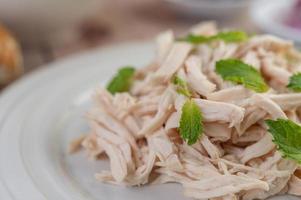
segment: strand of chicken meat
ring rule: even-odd
[[[237,43],[226,43],[222,41],[216,41],[197,45],[176,41],[172,31],[167,31],[157,36],[157,55],[153,62],[148,66],[137,71],[135,80],[131,89],[128,93],[119,93],[112,95],[104,89],[100,88],[96,90],[94,97],[95,105],[87,115],[91,128],[91,133],[72,144],[81,144],[87,151],[90,157],[98,158],[102,154],[106,154],[110,161],[110,170],[96,174],[96,178],[101,181],[116,184],[131,186],[137,186],[149,183],[158,184],[173,182],[182,184],[186,196],[198,199],[227,200],[244,199],[242,200],[263,199],[273,195],[286,193],[296,195],[301,195],[301,170],[295,162],[283,158],[272,141],[272,137],[267,131],[264,120],[282,118],[300,122],[301,94],[291,93],[286,87],[290,75],[301,70],[301,56],[294,48],[292,43],[269,35],[262,35],[254,36],[243,42]],[[185,97],[177,93],[170,80],[175,75],[186,81],[192,92],[193,99],[200,108],[203,114],[204,133],[196,144],[189,146],[183,141],[178,132],[181,109],[185,101]],[[215,73],[215,62],[226,58],[234,58],[239,59],[257,68],[271,88],[267,93],[256,93],[240,85],[234,85],[225,81]],[[215,35],[218,31],[215,24],[210,22],[200,24],[192,28],[193,34],[208,35]]]

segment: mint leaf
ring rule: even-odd
[[[284,119],[279,119],[275,120],[267,120],[265,121],[269,128],[268,131],[272,134],[274,139],[273,142],[277,145],[279,150],[282,152],[283,156],[294,160],[301,164],[301,126],[297,124],[290,120]]]
[[[187,97],[190,97],[191,95],[190,91],[189,91],[187,83],[183,80],[177,76],[176,75],[173,79],[173,83],[176,87],[176,91],[181,94]]]
[[[209,42],[211,41],[211,37],[204,36],[200,35],[196,35],[190,34],[188,35],[184,38],[180,38],[179,41],[184,41],[194,44],[199,44]]]
[[[221,32],[214,36],[212,36],[211,40],[222,40],[229,43],[232,42],[240,42],[244,41],[248,39],[248,37],[246,33],[241,31],[231,31],[227,32]]]
[[[222,76],[223,79],[238,84],[242,84],[247,88],[248,88],[257,92],[266,92],[268,89],[268,87],[261,75],[255,68],[239,60],[235,59],[227,59],[225,60],[221,60],[216,63],[216,73],[217,73]]]
[[[289,81],[289,85],[288,83],[287,88],[289,88],[296,92],[301,92],[301,73],[299,73],[301,72],[297,73],[291,76]]]
[[[216,40],[223,40],[223,41],[228,43],[235,42],[240,42],[244,41],[248,39],[248,37],[246,33],[241,31],[229,31],[227,32],[221,32],[215,35],[211,36],[196,35],[190,34],[187,36],[183,38],[180,38],[179,41],[185,41],[194,44],[198,44],[210,42]]]
[[[121,92],[125,92],[129,91],[133,81],[133,77],[135,72],[135,69],[129,65],[118,70],[118,72],[111,80],[107,86],[107,90],[112,94],[113,94]]]
[[[180,124],[179,131],[182,138],[190,145],[194,144],[198,139],[202,133],[203,132],[203,128],[202,119],[203,119],[201,111],[197,104],[191,99],[187,99],[185,103],[182,108],[182,112],[180,120]]]

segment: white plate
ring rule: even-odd
[[[131,64],[138,66],[142,66],[149,62],[153,54],[153,47],[146,43],[137,44],[123,45],[117,47],[94,51],[53,64],[42,70],[24,78],[6,90],[0,99],[0,200],[7,200],[107,200],[170,199],[179,200],[184,198],[181,194],[181,186],[173,184],[128,188],[104,184],[96,181],[93,174],[109,166],[103,161],[88,161],[83,152],[73,155],[66,154],[68,144],[72,139],[88,130],[86,123],[82,116],[91,104],[89,97],[96,85],[104,83],[116,70],[119,66]],[[296,199],[298,198],[281,197],[279,199]]]

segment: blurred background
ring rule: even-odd
[[[150,40],[158,33],[167,29],[173,29],[179,34],[184,34],[190,26],[201,21],[210,20],[215,20],[221,28],[226,27],[231,28],[242,29],[250,33],[272,33],[286,38],[300,44],[301,40],[301,0],[181,0],[0,0],[0,85],[4,86],[23,74],[30,72],[52,61],[89,49],[111,45],[122,42]]]

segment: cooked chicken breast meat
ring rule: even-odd
[[[191,29],[188,38],[178,39],[170,29],[156,37],[157,50],[154,60],[146,67],[135,71],[131,79],[123,83],[122,91],[113,92],[98,87],[93,96],[94,105],[86,115],[90,125],[90,133],[75,140],[71,145],[70,151],[75,152],[80,146],[87,151],[89,158],[100,159],[100,155],[105,154],[110,162],[110,169],[97,173],[96,178],[101,181],[117,185],[136,186],[147,184],[180,183],[183,187],[185,196],[205,200],[241,200],[264,199],[274,195],[286,193],[301,196],[301,167],[295,160],[285,157],[278,147],[265,120],[290,120],[299,125],[301,118],[301,94],[289,87],[292,75],[301,70],[301,53],[294,49],[293,43],[270,35],[256,35],[240,41],[234,41],[226,37],[226,32],[218,30],[214,22],[206,22],[197,25]],[[219,61],[224,62],[231,59],[240,60],[244,66],[252,66],[254,71],[234,77],[228,72],[229,77],[222,76],[217,65]],[[250,79],[257,74],[261,77],[252,85]],[[187,131],[196,131],[196,136],[181,133]],[[258,84],[267,84],[257,90]],[[130,83],[128,90],[123,89]],[[290,151],[297,151],[295,146]],[[292,158],[298,153],[293,153]]]

